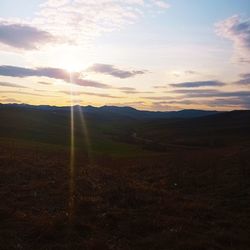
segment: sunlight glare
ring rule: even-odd
[[[69,176],[69,212],[68,210],[70,224],[74,223],[75,208],[76,204],[75,177],[76,168],[75,159],[75,112],[74,108],[76,108],[74,100],[74,89],[73,78],[72,76],[73,72],[69,72],[70,86],[71,99],[70,116],[70,155]],[[90,163],[92,162],[92,153],[90,139],[86,121],[82,110],[80,106],[78,106],[81,125],[85,142],[87,155],[88,158]]]
[[[71,135],[70,140],[70,153],[69,180],[69,218],[70,224],[72,224],[74,216],[75,204],[75,138],[74,133],[75,135],[74,114],[74,101],[73,96],[74,98],[73,89],[73,83],[70,87],[71,96],[71,100],[70,117],[70,122],[71,120],[70,127],[71,125],[70,130]],[[70,82],[72,83],[72,77],[71,73],[69,73]]]

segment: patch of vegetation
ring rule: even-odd
[[[226,249],[248,250],[250,245],[249,235],[250,231],[250,170],[249,166],[250,142],[247,127],[243,121],[248,121],[246,117],[236,124],[230,133],[220,131],[233,125],[227,118],[212,120],[186,120],[185,124],[180,120],[131,121],[109,120],[87,117],[92,145],[92,156],[88,154],[81,127],[77,121],[75,134],[76,138],[74,188],[71,193],[69,133],[69,113],[56,114],[25,111],[17,114],[16,112],[1,113],[0,162],[0,249],[49,250],[61,249],[116,250],[170,250]],[[205,141],[212,137],[205,131],[209,131],[213,123],[216,138],[223,141],[221,145],[206,144],[197,146],[197,141]],[[136,131],[126,143],[123,139],[125,134],[129,136],[131,131]],[[69,210],[72,197],[75,205],[73,210]],[[194,123],[200,126],[195,131]],[[146,145],[150,150],[142,150]],[[156,148],[161,145],[162,151]]]

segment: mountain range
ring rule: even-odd
[[[88,105],[89,106],[79,106],[75,105],[73,109],[80,109],[86,114],[93,114],[105,116],[109,117],[112,116],[121,116],[134,119],[153,119],[176,118],[191,118],[200,117],[217,114],[218,113],[223,113],[213,110],[203,110],[187,109],[176,111],[152,111],[140,110],[130,107],[126,106],[122,107],[118,106],[106,106],[96,107]],[[43,105],[33,106],[35,105],[21,104],[0,104],[0,108],[3,107],[21,108],[41,110],[54,111],[61,111],[68,110],[72,107],[68,106],[60,107],[55,106]]]

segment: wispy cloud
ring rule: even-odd
[[[206,99],[200,99],[196,100],[192,99],[179,99],[167,101],[162,101],[154,102],[154,105],[164,107],[165,105],[169,106],[170,105],[180,105],[178,106],[187,105],[206,105],[210,107],[221,107],[240,108],[250,108],[250,96],[247,96],[243,97],[229,97]]]
[[[156,13],[160,10],[169,8],[169,6],[166,1],[154,0],[129,0],[125,1],[119,0],[100,0],[96,1],[90,0],[46,0],[41,6],[33,23],[39,27],[43,27],[56,36],[60,36],[64,33],[64,42],[72,44],[81,44],[85,43],[104,32],[108,32],[119,29],[128,24],[134,23],[148,11],[148,3],[151,2],[151,7],[150,11],[154,11]]]
[[[199,75],[202,73],[195,71],[191,70],[187,70],[183,73],[191,75]]]
[[[0,82],[0,86],[5,87],[21,88],[28,88],[26,87],[21,85],[8,82]]]
[[[105,64],[95,64],[93,65],[86,70],[97,73],[100,73],[123,79],[133,77],[137,75],[145,74],[148,71],[142,70],[134,70],[128,71],[130,70],[124,70],[120,69],[113,65]]]
[[[148,11],[148,2],[151,2],[151,6],[150,11],[156,13],[160,10],[170,7],[165,1],[157,0],[129,0],[125,1],[117,0],[100,0],[96,1],[90,0],[45,0],[39,7],[34,18],[29,20],[13,18],[5,19],[0,17],[0,43],[13,47],[17,49],[32,50],[37,49],[46,44],[57,43],[76,45],[82,45],[87,43],[103,33],[120,29],[126,25],[134,23]]]
[[[179,94],[183,94],[183,97],[193,98],[212,97],[241,97],[250,96],[250,91],[221,91],[213,89],[191,89],[193,90],[187,89],[177,89],[179,90],[175,90],[172,92]]]
[[[86,86],[100,88],[110,88],[110,86],[106,84],[95,81],[90,80],[81,78],[81,72],[75,72],[71,74],[71,80],[69,73],[63,69],[55,68],[35,68],[35,69],[19,67],[13,66],[4,65],[0,66],[0,75],[4,76],[19,77],[21,78],[26,77],[30,77],[34,76],[39,77],[45,77],[62,80],[69,83],[73,83],[82,86]]]
[[[126,94],[152,94],[155,92],[151,91],[141,91],[134,89],[136,88],[128,87],[118,87],[117,89]]]
[[[158,89],[165,89],[169,87],[169,85],[154,85],[153,88]]]
[[[156,95],[152,96],[143,97],[144,99],[161,101],[168,102],[168,104],[175,103],[179,103],[176,101],[181,101],[185,100],[186,101],[190,99],[191,100],[203,99],[203,100],[211,98],[223,98],[230,97],[241,98],[245,98],[250,97],[250,91],[222,91],[214,89],[176,89],[172,91],[166,91],[167,95],[155,96]],[[179,95],[177,96],[173,96],[172,94]]]
[[[155,92],[151,91],[146,91],[132,90],[122,90],[123,93],[128,94],[152,94]]]
[[[166,1],[160,0],[153,0],[153,2],[152,0],[153,4],[163,9],[168,9],[170,7],[170,3],[169,5]]]
[[[219,81],[213,80],[209,81],[203,81],[187,82],[172,84],[169,85],[176,88],[191,88],[202,87],[206,87],[210,86],[212,87],[219,86],[223,86],[226,84],[224,83]]]
[[[134,106],[144,106],[145,104],[145,102],[143,101],[132,101],[130,102],[121,102],[123,103],[117,102],[108,103],[105,105],[113,105],[122,107],[127,106],[133,107]]]
[[[240,97],[242,98],[237,97],[223,98],[218,98],[211,100],[204,101],[203,103],[211,107],[234,107],[241,108],[250,109],[250,96],[245,96],[247,97]]]
[[[152,110],[163,111],[169,111],[178,110],[182,109],[181,106],[169,104],[165,102],[153,102],[150,106],[150,107]]]
[[[161,101],[155,102],[153,103],[160,104],[168,104],[166,105],[175,104],[190,105],[196,103],[197,105],[197,101],[184,99],[183,100],[175,99],[176,100],[165,101]]]
[[[74,96],[84,95],[95,96],[99,97],[112,98],[122,98],[118,96],[114,96],[109,94],[101,93],[97,93],[82,91],[76,91],[78,92],[74,92],[73,95]],[[67,95],[71,95],[73,94],[69,91],[60,91],[60,92],[65,94]]]
[[[158,101],[159,100],[165,100],[163,101],[170,100],[176,100],[176,97],[170,96],[172,95],[157,96],[153,95],[155,96],[150,96],[142,97],[145,99]]]
[[[37,83],[44,85],[52,85],[54,83],[42,81],[40,81]]]
[[[241,79],[240,80],[235,82],[236,84],[245,85],[250,85],[250,73],[244,73],[246,74],[242,74],[240,75]]]
[[[55,41],[55,39],[49,32],[41,30],[35,27],[33,27],[29,25],[18,23],[13,23],[2,21],[0,21],[0,43],[13,47],[20,49],[30,50],[37,49],[42,45]]]
[[[132,87],[118,87],[120,88],[116,88],[122,91],[136,91],[136,89]]]
[[[0,98],[0,104],[1,102],[4,103],[20,103],[21,101],[17,99],[13,98]]]
[[[233,16],[216,24],[216,30],[217,34],[230,40],[233,42],[237,55],[240,61],[250,63],[250,59],[249,61],[250,55],[250,19],[248,19],[244,20],[239,17],[241,16]]]
[[[1,91],[1,94],[11,94],[26,95],[36,96],[45,97],[57,97],[59,96],[51,95],[46,95],[48,94],[44,95],[32,92],[22,91]]]

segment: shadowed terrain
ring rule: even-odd
[[[75,207],[73,221],[69,222],[69,208],[70,122],[69,108],[13,106],[0,105],[0,194],[1,198],[0,213],[0,249],[80,249],[101,250],[110,249],[129,250],[154,249],[161,250],[170,249],[175,250],[230,249],[248,250],[250,245],[249,235],[250,231],[250,111],[237,111],[221,113],[214,112],[200,115],[177,115],[170,117],[166,113],[154,118],[155,114],[139,116],[131,115],[130,110],[123,110],[106,107],[106,111],[93,110],[84,112],[89,134],[90,150],[86,144],[86,136],[83,131],[78,111],[75,107],[76,130],[75,189],[74,195]]]

